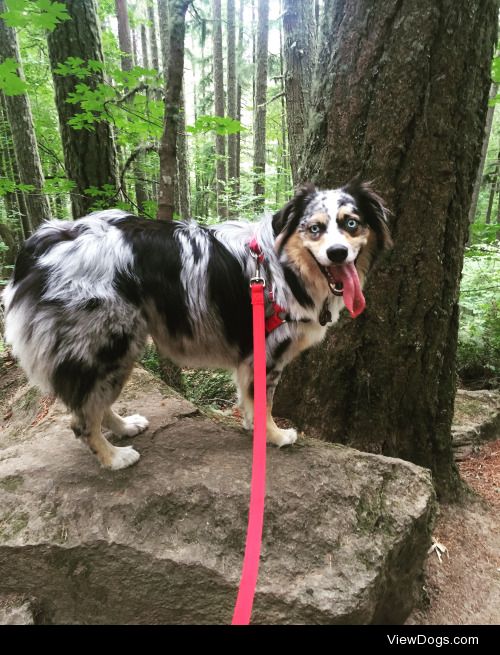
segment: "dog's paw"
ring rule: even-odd
[[[297,438],[297,431],[292,428],[288,429],[276,429],[269,433],[267,438],[268,442],[280,447],[291,445],[296,442]]]
[[[253,417],[246,415],[245,414],[242,421],[242,425],[245,430],[252,430],[253,428]]]
[[[126,447],[115,447],[112,458],[109,463],[104,467],[113,470],[119,470],[133,465],[140,459],[140,455],[131,445]]]
[[[147,429],[149,425],[149,421],[144,417],[135,413],[134,415],[123,417],[123,426],[121,427],[119,436],[124,437],[133,437]]]

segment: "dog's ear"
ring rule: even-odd
[[[342,190],[353,197],[361,215],[367,223],[374,231],[377,237],[377,243],[379,250],[389,250],[393,245],[392,240],[387,222],[389,213],[382,198],[375,192],[369,182],[362,182],[358,175],[348,183]]]
[[[316,193],[316,189],[315,185],[311,183],[307,183],[298,188],[293,198],[280,210],[273,215],[272,222],[273,230],[275,237],[282,236],[281,240],[280,249],[284,246],[284,244],[287,239],[295,229],[304,212],[305,208],[312,197]]]

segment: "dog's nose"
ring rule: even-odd
[[[326,253],[331,262],[339,264],[343,262],[347,258],[348,252],[347,247],[340,245],[336,245],[328,248]]]

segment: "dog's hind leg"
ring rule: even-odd
[[[115,447],[102,435],[101,426],[103,410],[97,410],[94,414],[87,405],[85,409],[73,412],[71,426],[75,435],[83,441],[96,456],[103,467],[113,470],[125,468],[137,462],[140,457],[139,453],[130,446],[124,447]]]
[[[149,421],[144,417],[138,414],[125,417],[121,417],[109,407],[104,413],[103,420],[103,425],[107,428],[114,434],[119,437],[131,437],[135,436],[149,427]]]

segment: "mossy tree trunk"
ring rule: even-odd
[[[370,276],[366,287],[367,309],[355,322],[344,318],[322,345],[290,367],[276,398],[276,414],[290,417],[306,431],[365,450],[404,458],[432,469],[438,491],[443,498],[453,498],[460,486],[453,460],[450,434],[456,382],[455,367],[459,311],[458,293],[468,226],[468,212],[481,152],[490,82],[490,67],[497,27],[497,3],[493,0],[423,0],[418,3],[402,0],[374,3],[368,0],[326,0],[313,94],[313,107],[300,176],[326,188],[338,187],[357,174],[373,182],[392,212],[393,251]]]

